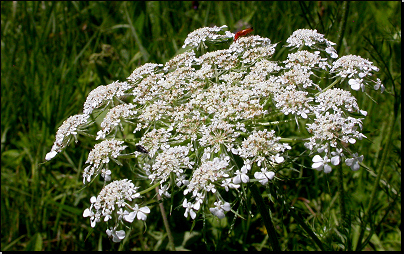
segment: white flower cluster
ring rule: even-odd
[[[109,111],[103,120],[101,124],[101,129],[97,134],[97,140],[105,138],[106,134],[109,134],[114,128],[120,124],[122,118],[123,119],[129,119],[134,115],[136,115],[137,111],[131,109],[135,108],[135,105],[131,104],[120,104],[122,105],[118,105],[111,109]]]
[[[90,200],[91,204],[90,208],[86,208],[83,213],[83,217],[90,217],[91,227],[95,227],[96,223],[100,222],[103,216],[103,221],[107,222],[111,220],[116,224],[112,229],[107,229],[107,234],[113,237],[113,242],[120,242],[125,236],[125,231],[123,230],[116,231],[117,227],[125,221],[131,223],[132,223],[136,217],[139,220],[146,220],[147,215],[151,210],[147,207],[141,207],[137,204],[133,204],[135,199],[140,198],[140,194],[137,191],[138,187],[135,187],[133,183],[129,180],[125,179],[124,180],[114,181],[107,185],[102,189],[97,197],[93,196]]]
[[[215,41],[219,42],[223,40],[227,40],[234,37],[234,34],[230,33],[229,31],[225,31],[224,35],[218,33],[223,31],[228,26],[224,25],[220,27],[206,27],[200,28],[194,31],[189,34],[188,35],[184,42],[183,48],[185,48],[189,45],[192,47],[200,47],[200,45],[207,46],[203,43],[206,41]]]
[[[95,173],[97,176],[100,171],[102,176],[108,182],[111,178],[110,176],[111,172],[108,168],[108,164],[111,158],[117,158],[122,150],[123,150],[128,146],[122,146],[123,141],[113,140],[105,140],[100,143],[95,145],[93,149],[89,153],[86,163],[91,164],[85,168],[83,174],[83,183],[90,182],[91,178]],[[103,165],[107,165],[104,169]]]
[[[380,78],[375,81],[369,79],[370,76],[372,76],[372,72],[376,72],[380,70],[377,67],[373,65],[373,63],[367,60],[355,55],[348,55],[340,58],[337,61],[333,62],[333,66],[330,71],[330,73],[337,73],[334,75],[344,78],[348,78],[349,80],[348,82],[351,87],[351,89],[356,90],[362,89],[363,93],[365,90],[365,86],[369,81],[375,83],[374,88],[376,91],[380,86],[383,93],[385,87],[381,83]]]
[[[89,117],[89,115],[84,114],[80,114],[72,116],[65,120],[59,128],[56,134],[56,138],[52,148],[50,152],[46,154],[45,160],[51,160],[58,153],[64,148],[65,148],[70,141],[71,139],[71,135],[72,135],[76,138],[78,131],[80,128],[84,128],[86,124]]]
[[[107,103],[111,102],[114,97],[119,97],[123,96],[125,91],[131,88],[130,84],[126,82],[120,82],[116,81],[106,86],[100,86],[90,92],[84,104],[83,114],[87,115],[91,114],[94,109],[98,108],[105,103]]]
[[[184,216],[195,219],[198,212],[209,211],[218,218],[224,218],[226,213],[232,211],[231,204],[225,200],[220,193],[232,191],[240,192],[240,185],[256,182],[266,185],[277,180],[276,175],[292,147],[275,132],[284,122],[305,121],[308,136],[305,140],[305,147],[314,155],[312,168],[328,173],[345,158],[345,163],[354,170],[358,170],[364,157],[351,151],[349,145],[365,137],[360,131],[363,119],[355,116],[358,112],[366,117],[366,112],[360,109],[355,99],[350,92],[333,86],[348,84],[356,91],[371,81],[375,83],[374,89],[384,88],[379,79],[371,80],[372,72],[378,70],[372,63],[357,56],[345,56],[334,61],[338,56],[334,48],[335,43],[327,40],[315,30],[303,29],[294,32],[286,43],[296,51],[290,53],[285,61],[270,61],[277,45],[271,43],[270,39],[256,35],[243,37],[229,41],[235,36],[223,27],[201,28],[189,34],[183,47],[188,49],[163,65],[147,63],[134,70],[125,82],[115,82],[107,86],[101,86],[90,92],[84,105],[84,114],[74,116],[66,120],[58,130],[55,143],[45,159],[50,160],[66,146],[71,136],[84,131],[89,115],[106,111],[94,140],[101,140],[89,154],[83,176],[83,183],[91,182],[94,175],[100,174],[107,182],[113,178],[108,165],[111,160],[119,165],[122,151],[127,148],[131,150],[124,158],[134,158],[128,162],[136,165],[154,186],[159,186],[159,194],[169,198],[173,191],[183,188],[183,200]],[[84,212],[84,217],[90,217],[92,227],[103,217],[105,222],[114,218],[115,225],[106,231],[116,243],[125,237],[125,232],[117,227],[124,222],[132,222],[136,216],[140,220],[145,220],[150,210],[146,207],[139,207],[137,188],[128,179],[107,184],[97,197],[91,197],[91,207]],[[230,48],[199,54],[198,50],[202,47],[205,52],[208,43],[220,43],[230,43]],[[323,73],[334,74],[331,86],[324,77]],[[351,154],[349,159],[344,154]]]
[[[148,173],[148,177],[153,181],[157,179],[160,180],[161,185],[169,180],[171,173],[176,174],[176,180],[178,188],[183,184],[182,180],[186,177],[184,173],[185,169],[192,169],[194,162],[190,160],[188,156],[190,148],[189,146],[178,146],[176,147],[170,147],[164,150],[158,154],[153,165],[151,169]],[[184,183],[188,183],[187,181]]]
[[[315,48],[320,49],[324,48],[325,52],[329,54],[333,58],[337,58],[338,56],[336,50],[332,47],[336,44],[324,38],[324,35],[321,34],[317,32],[317,30],[304,29],[300,29],[293,32],[293,33],[287,40],[286,42],[288,43],[287,47],[295,47],[300,48],[304,46],[306,46]]]
[[[265,128],[265,130],[253,131],[249,137],[242,142],[240,148],[232,150],[233,154],[238,154],[242,158],[248,161],[247,165],[250,165],[256,162],[259,167],[262,164],[266,164],[265,162],[269,163],[268,167],[280,163],[284,161],[284,158],[280,154],[287,150],[292,148],[287,144],[283,144],[279,143],[280,137],[276,137],[274,129],[268,132]]]

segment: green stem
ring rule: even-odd
[[[323,93],[329,89],[330,89],[335,85],[340,82],[343,78],[341,77],[337,77],[335,81],[332,81],[334,82],[321,91],[315,94],[315,98],[316,97],[321,93]]]
[[[307,141],[307,139],[305,138],[281,138],[279,141],[279,142],[284,143],[294,143]]]
[[[293,207],[292,206],[289,210],[289,212],[291,215],[306,232],[313,240],[322,251],[324,251],[326,250],[322,244],[322,243],[320,240],[315,234],[306,224],[295,212]]]
[[[358,239],[356,250],[356,251],[360,250],[365,246],[361,246],[363,245],[362,240],[364,236],[366,227],[370,217],[370,212],[374,202],[375,200],[376,192],[378,188],[380,180],[384,170],[384,166],[386,162],[387,156],[390,151],[389,147],[390,145],[393,132],[393,129],[396,117],[392,113],[392,115],[389,122],[392,124],[389,124],[390,127],[386,136],[387,136],[386,142],[383,151],[382,157],[378,167],[376,171],[377,173],[377,177],[374,183],[374,184],[370,198],[364,214],[363,220],[360,229],[360,235]]]
[[[270,122],[263,122],[257,123],[257,124],[265,126],[276,125],[280,124],[281,123],[286,123],[292,121],[289,119],[287,120],[276,121]],[[272,116],[272,118],[275,117],[280,116],[285,114],[282,112],[277,113],[276,115]]]
[[[347,248],[348,250],[352,250],[352,241],[350,235],[351,224],[351,220],[347,217],[347,213],[345,199],[346,201],[346,195],[344,190],[344,186],[343,169],[341,164],[339,164],[336,168],[337,172],[338,184],[337,182],[339,197],[339,201],[341,217],[340,228],[344,230],[343,231],[345,235],[347,244]]]
[[[166,228],[168,238],[169,242],[169,246],[171,251],[175,251],[175,248],[174,239],[171,232],[168,221],[167,216],[165,212],[164,205],[162,201],[161,197],[159,194],[159,190],[158,186],[156,187],[155,187],[157,195],[157,199],[159,200],[159,205],[165,228]]]
[[[275,229],[270,216],[269,210],[266,206],[259,190],[256,184],[252,184],[250,189],[253,197],[256,203],[265,225],[269,238],[270,241],[274,251],[281,251],[281,250],[277,236]]]
[[[342,15],[339,28],[338,29],[339,35],[338,33],[337,46],[337,50],[336,48],[338,55],[341,48],[346,26],[348,13],[349,13],[349,1],[344,1],[342,4]]]
[[[139,191],[139,195],[140,193],[141,195],[149,192],[159,186],[160,184],[161,183],[157,182],[155,184],[147,189],[140,192]]]
[[[342,167],[343,166],[339,165],[335,168],[337,169],[338,185],[339,200],[340,210],[342,221],[342,223],[340,224],[344,225],[347,220],[346,219],[346,213],[345,198],[345,194],[343,186],[343,174]]]

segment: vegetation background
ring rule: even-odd
[[[90,147],[84,152],[73,144],[56,159],[43,164],[45,155],[51,149],[57,129],[65,119],[74,114],[80,113],[86,97],[90,91],[100,85],[106,85],[116,80],[125,80],[135,68],[147,62],[164,63],[178,53],[188,33],[200,27],[227,25],[232,32],[252,26],[255,34],[270,38],[272,42],[284,42],[295,30],[303,28],[316,29],[328,39],[337,43],[339,55],[355,54],[368,59],[381,69],[378,76],[386,87],[386,93],[371,91],[369,95],[354,92],[361,108],[369,112],[364,123],[364,133],[369,139],[360,143],[365,166],[355,173],[344,167],[344,186],[352,223],[345,235],[331,226],[338,223],[336,172],[325,175],[309,168],[301,168],[309,178],[305,181],[285,183],[285,192],[304,220],[317,235],[331,227],[333,232],[323,232],[326,236],[321,238],[329,249],[347,250],[347,241],[358,239],[359,224],[370,198],[370,193],[376,188],[375,199],[370,209],[370,221],[364,236],[369,236],[361,248],[365,250],[401,250],[401,2],[370,2],[286,1],[272,2],[236,1],[214,2],[207,1],[123,2],[52,1],[32,2],[1,2],[1,250],[166,250],[167,239],[160,213],[156,207],[147,221],[147,229],[136,223],[129,239],[120,244],[115,244],[106,237],[105,230],[98,228],[86,239],[90,226],[88,218],[82,218],[82,211],[89,206],[89,198],[100,190],[92,187],[79,191],[82,187],[82,170]],[[169,219],[177,247],[192,250],[268,250],[266,231],[258,215],[245,221],[207,221],[208,232],[202,231],[202,221],[197,222],[194,230],[190,233],[192,222],[183,218],[183,212],[174,210]],[[318,248],[294,219],[283,210],[280,204],[269,202],[282,249],[287,250],[317,250]],[[287,50],[280,50],[278,57],[286,54]],[[345,17],[345,8],[350,8]]]

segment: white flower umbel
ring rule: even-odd
[[[196,55],[194,51],[187,51],[174,57],[170,60],[164,65],[164,70],[166,71],[172,69],[176,69],[180,67],[191,67],[193,64],[197,63]]]
[[[187,217],[189,213],[192,219],[194,219],[196,215],[195,211],[199,210],[202,204],[204,203],[206,195],[209,193],[215,194],[220,183],[228,182],[227,188],[238,188],[238,185],[230,184],[232,178],[229,178],[228,171],[232,169],[228,168],[230,159],[229,157],[223,155],[219,158],[214,156],[213,160],[210,159],[211,153],[209,148],[205,148],[205,151],[203,155],[201,160],[201,164],[193,173],[192,177],[183,193],[186,195],[191,192],[192,194],[191,198],[195,200],[194,203],[188,202],[186,198],[183,203],[183,207],[186,208],[184,216]]]
[[[265,38],[258,35],[252,35],[254,36],[242,37],[238,38],[237,41],[232,43],[229,48],[229,51],[244,56],[241,58],[246,59],[248,59],[248,57],[253,51],[249,52],[248,53],[249,49],[259,48],[263,47],[264,54],[265,58],[273,55],[276,44],[271,44],[271,40],[269,38]]]
[[[155,70],[158,70],[158,68],[163,66],[162,64],[148,63],[145,64],[135,69],[129,77],[127,78],[130,83],[132,84],[136,84],[140,81],[144,79],[145,77],[150,76],[150,75],[155,73]]]
[[[155,99],[155,98],[159,98],[160,90],[158,84],[158,83],[162,78],[165,75],[162,73],[156,72],[152,72],[147,75],[145,74],[144,73],[145,77],[135,84],[133,85],[133,89],[131,90],[131,94],[133,97],[133,103],[137,105],[143,105],[152,103]]]
[[[309,103],[314,99],[308,96],[308,92],[304,91],[300,91],[290,86],[288,90],[282,87],[274,93],[274,97],[273,98],[276,103],[275,105],[280,111],[286,115],[291,114],[299,115],[303,118],[307,118],[307,114],[311,112],[311,106]]]
[[[135,105],[131,104],[122,104],[120,105],[113,107],[115,108],[110,109],[101,124],[101,130],[97,133],[97,137],[96,140],[106,138],[104,137],[108,134],[116,127],[121,123],[121,119],[131,119],[135,114],[136,116],[137,111],[131,109],[135,108]]]
[[[130,83],[116,81],[106,86],[100,86],[91,91],[87,97],[86,102],[85,100],[84,106],[83,113],[89,115],[87,114],[91,114],[94,109],[98,108],[106,103],[106,104],[111,103],[114,97],[118,98],[124,95],[124,92],[131,88]]]
[[[90,208],[85,209],[83,213],[83,217],[90,217],[91,227],[95,227],[96,223],[100,222],[102,217],[105,222],[111,221],[114,225],[113,230],[108,232],[113,235],[116,235],[116,240],[124,238],[124,234],[116,232],[115,230],[124,220],[130,223],[136,218],[140,220],[145,220],[150,210],[148,207],[141,207],[137,204],[132,204],[141,196],[137,191],[138,187],[135,187],[131,180],[123,179],[124,180],[114,181],[107,185],[102,189],[97,197],[93,196],[90,200],[91,204]]]
[[[203,47],[207,47],[206,46],[204,42],[207,41],[215,41],[213,42],[227,41],[228,39],[232,39],[234,38],[234,34],[230,33],[229,31],[225,31],[225,34],[222,34],[224,30],[228,26],[224,25],[220,27],[215,26],[213,27],[206,27],[200,28],[190,33],[185,40],[184,45],[181,47],[184,48],[188,46],[188,45],[194,48],[198,48],[202,45]]]
[[[307,123],[307,130],[313,135],[305,145],[305,146],[311,150],[316,147],[317,148],[326,143],[332,147],[337,147],[337,144],[342,142],[347,143],[354,144],[357,139],[360,140],[366,136],[359,132],[357,129],[362,127],[362,123],[361,119],[350,117],[344,117],[341,112],[337,112],[333,114],[327,112],[324,114],[316,113],[316,118],[314,119],[314,123]]]
[[[217,27],[205,27],[190,33],[184,43],[185,51],[164,64],[147,63],[134,70],[125,82],[114,82],[106,86],[101,86],[91,91],[84,104],[84,114],[74,116],[66,120],[59,129],[52,149],[46,156],[46,160],[50,160],[81,132],[89,138],[105,140],[98,144],[90,151],[83,174],[83,183],[88,184],[100,173],[105,183],[113,178],[110,168],[110,159],[120,166],[123,158],[133,173],[133,179],[144,179],[145,191],[153,191],[158,185],[161,198],[169,198],[175,193],[182,195],[184,216],[195,220],[199,213],[203,214],[210,211],[216,217],[223,219],[234,203],[224,201],[221,194],[226,194],[226,199],[237,195],[244,200],[245,192],[253,181],[265,185],[274,181],[275,173],[284,176],[288,169],[283,161],[294,162],[296,158],[291,155],[304,152],[288,153],[292,148],[288,143],[293,142],[295,149],[302,142],[313,156],[312,169],[331,173],[333,167],[344,162],[354,170],[358,170],[363,157],[353,153],[351,147],[359,140],[366,138],[361,132],[363,119],[357,113],[366,116],[366,112],[360,109],[356,99],[350,92],[343,90],[345,85],[355,90],[364,89],[371,84],[374,89],[385,90],[379,79],[371,79],[373,72],[379,71],[372,63],[360,57],[351,55],[339,58],[333,44],[315,30],[303,29],[297,30],[288,38],[286,46],[292,48],[286,59],[275,59],[277,46],[269,39],[257,35],[241,36],[234,42],[234,35],[226,30],[227,26]],[[91,198],[91,207],[85,210],[83,216],[90,217],[91,227],[102,220],[115,224],[106,231],[114,242],[120,242],[126,233],[117,226],[136,220],[145,220],[150,212],[150,208],[139,206],[137,189],[129,180],[113,181],[105,187],[98,197]],[[207,43],[214,45],[222,43],[217,49],[207,52]],[[89,116],[95,128],[87,128]],[[306,123],[307,132],[298,128]],[[128,145],[133,151],[123,154]]]
[[[338,88],[333,88],[320,93],[319,95],[315,97],[315,101],[319,105],[314,106],[314,110],[320,112],[327,112],[329,109],[333,109],[334,112],[340,112],[342,108],[343,108],[349,112],[359,112],[366,116],[366,111],[360,110],[355,97],[348,91]]]
[[[317,30],[304,29],[300,29],[293,32],[293,33],[287,40],[286,42],[288,43],[287,47],[301,48],[302,46],[306,46],[317,49],[325,49],[326,52],[333,58],[337,58],[338,56],[336,50],[332,47],[336,44],[324,38],[324,35],[317,32]]]
[[[222,156],[221,158],[216,157],[209,161],[209,157],[205,153],[202,159],[201,164],[198,168],[194,170],[192,177],[189,183],[184,191],[184,195],[192,192],[192,196],[196,197],[198,192],[209,192],[216,193],[216,188],[211,185],[217,183],[223,179],[229,177],[228,173],[229,167],[228,169],[230,157],[226,156]]]
[[[103,165],[107,165],[111,158],[116,158],[119,156],[120,152],[124,150],[127,146],[122,146],[123,141],[113,140],[105,140],[100,143],[95,145],[93,150],[91,150],[88,156],[86,163],[91,164],[85,168],[83,174],[83,183],[90,182],[93,175],[98,175],[101,171],[102,177],[107,181],[109,181],[111,172],[108,168],[104,168]]]
[[[216,50],[218,51],[208,52],[198,58],[198,62],[215,66],[225,70],[230,70],[230,69],[235,67],[238,62],[235,60],[237,60],[237,56],[233,54],[228,50]]]
[[[255,63],[257,60],[262,59],[269,59],[275,52],[275,50],[276,44],[271,44],[271,45],[260,47],[252,48],[245,51],[242,56],[242,61],[240,62],[247,64]]]
[[[313,69],[321,69],[326,70],[330,67],[331,67],[327,62],[327,58],[321,58],[319,50],[313,53],[312,53],[306,50],[302,50],[295,53],[292,53],[288,54],[288,58],[285,62],[284,60],[283,62],[288,69],[295,68],[308,70]]]
[[[330,73],[335,73],[335,75],[344,78],[348,78],[348,83],[351,87],[351,89],[356,90],[362,89],[363,93],[365,90],[365,85],[369,82],[373,72],[380,71],[377,67],[373,65],[373,63],[368,60],[362,58],[362,57],[354,55],[348,55],[340,58],[332,64],[333,66],[330,71]],[[374,87],[376,91],[380,86],[384,87],[381,82],[377,82],[378,85]]]
[[[314,73],[310,70],[302,68],[291,68],[293,69],[289,69],[281,75],[279,77],[279,82],[287,89],[293,88],[306,89],[310,87],[314,87],[319,90],[321,90],[318,85],[314,83],[311,77]]]
[[[77,133],[78,135],[78,130],[87,123],[89,116],[84,114],[79,114],[70,117],[64,121],[60,127],[59,127],[57,132],[55,141],[51,150],[48,154],[47,152],[45,159],[50,160],[55,157],[57,153],[58,153],[71,141],[71,137],[72,135],[76,138]]]
[[[164,150],[171,146],[167,143],[169,142],[172,135],[169,129],[161,128],[157,129],[153,129],[143,135],[138,145],[141,145],[145,147],[148,151],[150,156],[154,157],[155,153],[160,149]],[[138,155],[142,155],[139,151]]]
[[[234,144],[235,139],[238,137],[239,133],[235,132],[234,125],[230,124],[223,120],[219,119],[212,119],[212,123],[208,126],[204,125],[200,128],[200,132],[202,133],[202,137],[199,139],[200,145],[204,147],[208,146],[212,147],[214,152],[217,153],[220,149],[221,145],[226,146],[230,151]]]
[[[152,180],[152,184],[156,180],[160,181],[160,184],[162,184],[169,180],[170,176],[177,178],[183,179],[184,178],[183,174],[186,169],[192,169],[194,163],[188,156],[190,148],[189,146],[178,146],[176,147],[170,147],[164,150],[158,154],[151,168],[150,173],[148,177]]]
[[[283,144],[279,143],[280,137],[277,137],[274,130],[268,131],[265,128],[264,130],[254,131],[250,134],[248,138],[242,141],[241,147],[237,149],[233,149],[232,152],[238,154],[241,158],[246,159],[250,158],[253,160],[248,163],[251,165],[256,162],[259,167],[264,161],[268,162],[270,166],[277,164],[283,161],[283,157],[278,154],[281,153],[292,148],[287,144]]]

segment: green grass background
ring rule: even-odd
[[[294,30],[303,28],[316,29],[330,40],[337,43],[343,11],[343,2],[281,2],[230,1],[220,2],[200,1],[196,10],[191,1],[139,2],[1,2],[1,250],[166,250],[167,240],[162,220],[157,208],[150,215],[145,229],[141,224],[135,224],[130,238],[120,244],[113,244],[107,237],[104,229],[98,228],[86,239],[90,227],[88,218],[82,218],[82,211],[89,206],[89,198],[100,190],[94,187],[78,192],[82,187],[82,171],[90,146],[86,150],[73,143],[65,152],[49,163],[43,163],[45,154],[50,151],[57,129],[67,117],[81,112],[84,101],[90,91],[100,85],[106,85],[116,80],[125,80],[136,67],[146,62],[163,63],[179,52],[188,33],[200,27],[227,25],[232,32],[252,26],[255,34],[270,38],[274,42],[284,43]],[[339,50],[339,55],[356,54],[373,61],[381,70],[377,75],[387,88],[385,93],[371,91],[368,96],[362,93],[354,93],[361,108],[369,112],[364,123],[364,133],[369,139],[360,143],[360,148],[365,157],[364,163],[369,167],[353,172],[344,167],[345,188],[351,217],[360,218],[367,203],[379,170],[383,170],[378,186],[375,205],[371,207],[372,234],[364,250],[401,250],[401,2],[350,2],[346,26]],[[266,231],[258,216],[242,221],[223,220],[220,224],[213,220],[207,221],[208,231],[201,233],[202,222],[190,233],[192,222],[185,220],[181,211],[174,211],[169,220],[177,246],[193,250],[268,250]],[[311,180],[284,184],[285,188],[306,222],[318,233],[336,223],[339,212],[336,199],[335,174],[325,175],[306,168],[312,176]],[[306,234],[289,215],[276,212],[273,215],[282,248],[286,250],[318,250]],[[339,245],[338,234],[331,234],[329,241],[332,249],[344,249],[343,243]],[[353,239],[357,238],[358,222],[348,230]],[[278,57],[287,54],[286,50],[280,50]],[[299,196],[308,199],[310,203],[300,201]],[[274,203],[272,211],[280,211]],[[232,233],[227,233],[232,226]]]

